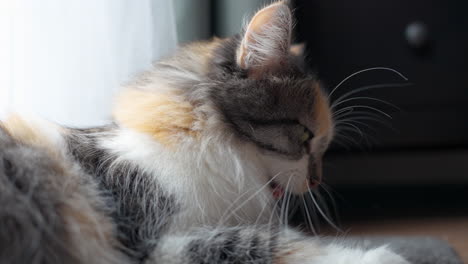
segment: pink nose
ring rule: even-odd
[[[320,185],[320,181],[315,179],[310,179],[309,182],[309,188],[312,189],[316,188]]]

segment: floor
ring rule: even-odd
[[[445,240],[455,248],[457,252],[463,259],[468,264],[468,217],[440,217],[438,218],[417,218],[400,220],[382,221],[360,221],[346,224],[346,230],[348,235],[393,235],[416,236],[433,236]]]
[[[448,186],[388,186],[339,186],[333,188],[340,221],[340,225],[345,232],[350,235],[393,235],[416,236],[434,236],[444,240],[454,247],[463,260],[468,264],[468,186]]]

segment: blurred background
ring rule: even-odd
[[[328,92],[334,90],[331,98],[340,123],[337,138],[325,159],[325,193],[323,199],[330,217],[349,233],[435,235],[449,241],[468,257],[468,149],[468,2],[459,0],[373,0],[336,1],[322,0],[293,0],[296,23],[295,41],[305,43],[308,66],[318,74]],[[225,37],[238,33],[243,22],[270,0],[146,0],[136,1],[114,0],[41,0],[0,1],[0,116],[12,110],[31,112],[63,124],[78,126],[99,125],[109,120],[113,94],[119,89],[119,85],[150,66],[151,62],[174,51],[176,45],[213,36]],[[326,227],[322,232],[337,233],[335,229]]]

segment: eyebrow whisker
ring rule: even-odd
[[[328,96],[329,99],[332,98],[333,93],[344,83],[351,78],[359,74],[370,71],[381,70],[393,72],[400,76],[403,80],[408,81],[408,78],[398,71],[394,69],[387,67],[371,67],[373,68],[369,68],[358,71],[350,75],[344,79],[337,85],[334,88],[330,93]]]

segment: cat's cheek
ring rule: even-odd
[[[298,160],[289,160],[281,156],[272,154],[262,154],[261,156],[265,167],[270,178],[273,182],[282,187],[285,191],[289,191],[296,194],[301,194],[307,192],[309,187],[307,182],[308,168],[308,160],[309,160],[307,155]]]

